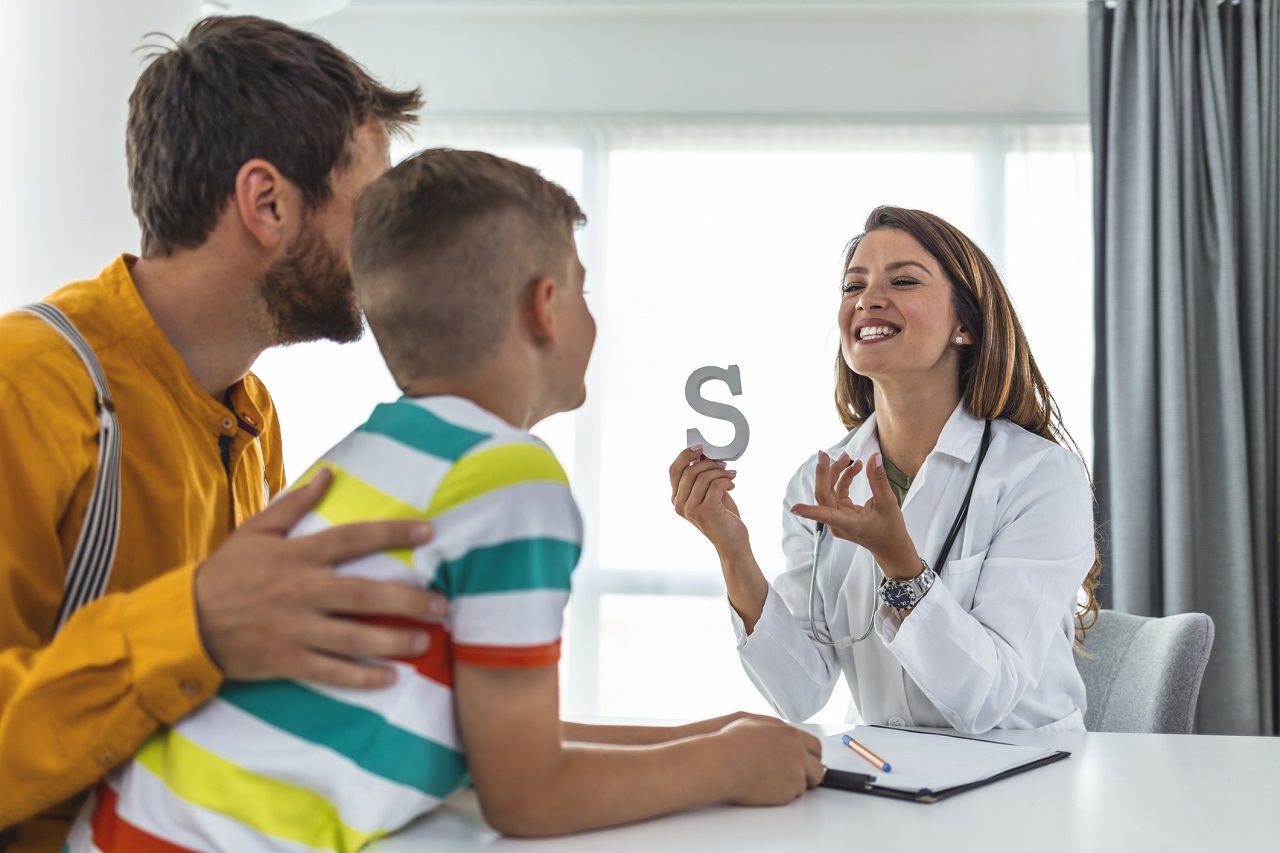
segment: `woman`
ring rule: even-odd
[[[1003,285],[988,258],[972,241],[944,220],[920,211],[881,206],[846,251],[835,399],[848,436],[803,464],[788,486],[784,524],[785,571],[770,585],[759,568],[731,496],[734,472],[691,447],[676,458],[670,471],[675,509],[709,538],[721,558],[742,664],[752,680],[783,718],[802,722],[824,706],[841,671],[854,697],[849,720],[877,724],[951,727],[974,734],[994,728],[1084,730],[1085,689],[1072,660],[1078,591],[1087,597],[1079,615],[1096,619],[1096,563],[1091,488],[1081,459],[1063,445],[1069,439]]]

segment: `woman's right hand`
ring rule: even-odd
[[[673,505],[677,514],[691,523],[708,538],[722,556],[748,546],[748,531],[729,492],[733,489],[736,472],[728,469],[725,462],[704,458],[700,444],[681,452],[675,459],[669,469]]]

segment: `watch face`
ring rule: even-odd
[[[884,586],[882,596],[888,605],[896,609],[907,609],[915,605],[915,597],[911,589],[905,585],[891,583]]]

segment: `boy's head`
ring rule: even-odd
[[[552,395],[545,403],[553,410],[568,410],[583,403],[583,380],[596,329],[583,297],[584,271],[577,255],[573,231],[586,220],[573,196],[531,168],[482,152],[432,148],[403,161],[372,184],[357,203],[350,254],[357,295],[387,364],[401,389],[426,381],[464,379],[485,370],[514,334],[529,342],[545,363],[538,378]]]

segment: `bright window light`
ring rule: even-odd
[[[697,366],[739,364],[744,394],[731,398],[721,384],[706,385],[707,396],[737,405],[749,419],[751,436],[733,495],[751,532],[753,548],[767,577],[781,571],[781,498],[798,464],[843,436],[831,396],[843,249],[878,203],[921,208],[947,218],[985,248],[1006,280],[1038,361],[1077,441],[1090,453],[1093,344],[1089,140],[1083,126],[795,126],[495,123],[424,127],[415,141],[394,151],[396,160],[421,147],[479,148],[534,166],[577,196],[591,220],[577,240],[600,333],[588,377],[589,402],[578,412],[553,417],[534,430],[553,447],[569,473],[586,522],[587,542],[566,621],[561,703],[566,714],[667,718],[703,717],[740,709],[769,711],[738,665],[719,566],[711,546],[672,511],[666,470],[694,425],[712,442],[728,441],[730,426],[692,413],[683,396],[685,379]],[[309,344],[264,354],[256,369],[272,390],[280,410],[290,476],[295,476],[366,416],[374,404],[398,395],[369,337],[354,345]],[[816,721],[843,721],[850,696],[842,683]]]

